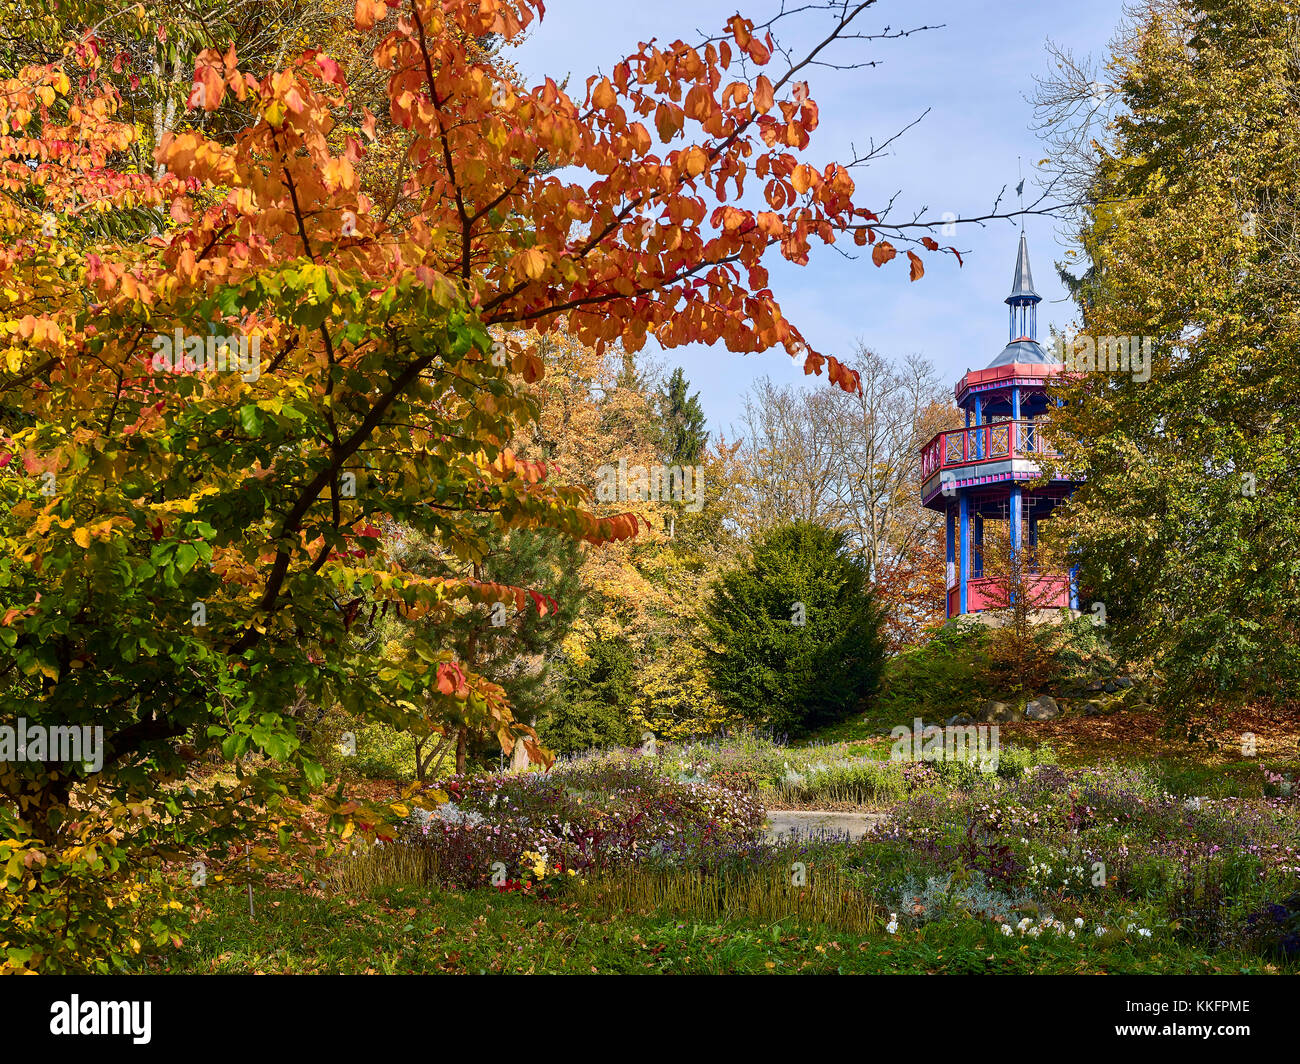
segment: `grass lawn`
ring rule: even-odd
[[[812,924],[727,921],[700,923],[647,912],[600,916],[573,902],[490,894],[483,891],[441,892],[399,887],[362,898],[289,891],[256,893],[256,919],[250,923],[244,891],[218,888],[207,891],[183,949],[148,958],[151,972],[376,974],[445,973],[953,973],[1271,973],[1279,968],[1257,956],[1205,953],[1172,944],[1113,937],[1103,941],[1025,940],[1000,936],[987,924],[972,922],[933,924],[893,935],[837,933]]]

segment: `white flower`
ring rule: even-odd
[[[1009,936],[1013,934],[1011,926],[1007,924],[1000,925],[1001,929],[1001,933],[1005,936]]]
[[[1068,931],[1068,938],[1072,940],[1075,938],[1076,933],[1073,929]]]
[[[1095,929],[1095,936],[1100,937],[1106,934],[1106,929],[1099,925]]]
[[[1138,930],[1139,936],[1148,938],[1151,937],[1151,930],[1144,928]]]
[[[890,913],[891,918],[885,929],[891,935],[897,932],[898,928],[897,913]]]
[[[1074,921],[1074,926],[1078,929],[1082,929],[1084,925],[1083,919],[1076,917]]]

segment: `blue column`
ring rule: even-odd
[[[1016,484],[1011,487],[1009,519],[1010,523],[1010,548],[1013,554],[1019,553],[1021,546],[1022,496],[1022,488]]]
[[[975,420],[975,426],[978,427],[983,423],[983,404],[981,399],[977,396],[974,400]],[[982,450],[982,433],[976,433],[974,439],[973,457],[978,459],[984,457]]]
[[[946,565],[944,586],[945,590],[945,616],[949,618],[952,616],[950,608],[948,590],[952,582],[949,574],[955,575],[954,568],[956,560],[956,510],[948,503],[946,510]]]
[[[975,549],[973,553],[973,573],[976,578],[983,577],[983,556],[982,552],[984,537],[984,521],[982,515],[976,513],[973,518],[973,526]]]
[[[1021,440],[1021,429],[1019,422],[1021,415],[1020,390],[1018,386],[1013,386],[1011,393],[1012,407],[1011,419],[1012,423],[1008,428],[1008,452],[1010,458],[1022,453]]]
[[[1070,608],[1075,610],[1079,609],[1078,565],[1071,566],[1069,579],[1070,579],[1069,593]]]
[[[963,493],[959,498],[959,552],[960,556],[958,580],[959,584],[959,613],[965,615],[968,611],[968,584],[970,573],[970,530],[969,497]]]
[[[1022,489],[1017,485],[1011,487],[1009,514],[1009,535],[1011,555],[1012,559],[1019,559],[1021,552]],[[1014,592],[1009,594],[1009,602],[1014,602]]]

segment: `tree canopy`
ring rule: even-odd
[[[209,26],[212,44],[197,53],[180,116],[146,129],[132,109],[133,64],[112,54],[102,26],[140,41],[166,41],[169,27],[139,8],[77,3],[48,22],[39,54],[11,52],[0,92],[0,268],[0,589],[0,714],[39,725],[102,727],[106,759],[97,773],[67,759],[0,762],[1,965],[10,969],[110,967],[177,933],[179,903],[140,909],[141,874],[194,858],[229,867],[236,839],[289,847],[298,814],[325,778],[288,709],[305,699],[426,733],[464,726],[547,759],[531,728],[515,719],[501,687],[460,660],[443,632],[466,601],[549,614],[556,604],[534,588],[408,568],[379,535],[384,520],[415,530],[474,572],[504,532],[550,532],[599,544],[632,538],[641,522],[631,513],[593,514],[586,491],[509,446],[535,416],[543,359],[514,334],[564,332],[586,346],[715,343],[737,353],[781,347],[844,390],[858,387],[853,371],[809,345],[768,287],[769,258],[805,263],[813,246],[850,236],[882,265],[895,256],[844,166],[806,161],[819,110],[800,74],[812,57],[786,63],[767,34],[739,14],[700,45],[647,43],[571,94],[550,78],[528,89],[480,42],[516,40],[542,12],[537,0],[357,1],[353,25],[374,47],[371,61],[343,25],[339,47],[377,72],[386,114],[372,111],[375,81],[293,35],[245,63],[235,27]],[[372,830],[383,817],[338,793],[321,799],[335,831]],[[392,610],[419,624],[378,651],[356,631]],[[194,778],[194,759],[224,759],[231,774]],[[397,143],[396,165],[367,170],[368,155]],[[839,9],[826,46],[868,5]],[[762,184],[763,210],[742,199],[745,182]]]
[[[1300,273],[1296,271],[1300,212],[1300,30],[1294,5],[1276,0],[1198,0],[1187,4],[1156,4],[1138,14],[1112,61],[1115,112],[1108,134],[1093,139],[1099,150],[1077,236],[1092,265],[1078,287],[1081,326],[1107,365],[1070,376],[1058,395],[1067,404],[1053,414],[1052,437],[1084,480],[1064,514],[1089,597],[1104,604],[1119,649],[1152,665],[1162,680],[1161,700],[1172,721],[1183,725],[1241,697],[1296,698],[1300,645],[1300,520],[1290,492],[1300,428],[1300,378],[1293,355],[1300,318]],[[1102,343],[1116,337],[1151,346],[1150,374],[1118,372]]]

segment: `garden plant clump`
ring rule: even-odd
[[[1015,927],[1026,917],[1051,920],[1062,915],[1087,922],[1091,934],[1170,938],[1211,950],[1262,943],[1276,949],[1291,931],[1291,904],[1300,875],[1300,809],[1288,798],[1191,799],[1168,793],[1152,773],[1126,768],[1042,766],[1015,778],[989,780],[984,788],[962,793],[933,787],[902,800],[867,848],[893,852],[863,857],[883,867],[906,868],[894,897],[900,915],[921,922],[961,912]]]
[[[559,878],[585,876],[633,864],[653,863],[681,867],[708,862],[726,851],[754,847],[761,835],[764,812],[753,797],[719,786],[661,775],[655,762],[631,756],[587,759],[563,765],[551,772],[450,777],[438,785],[452,800],[430,812],[417,809],[403,822],[391,847],[415,849],[422,854],[429,879],[441,885],[465,888],[489,886],[507,890],[534,890]],[[391,859],[372,854],[369,859],[382,863]]]

